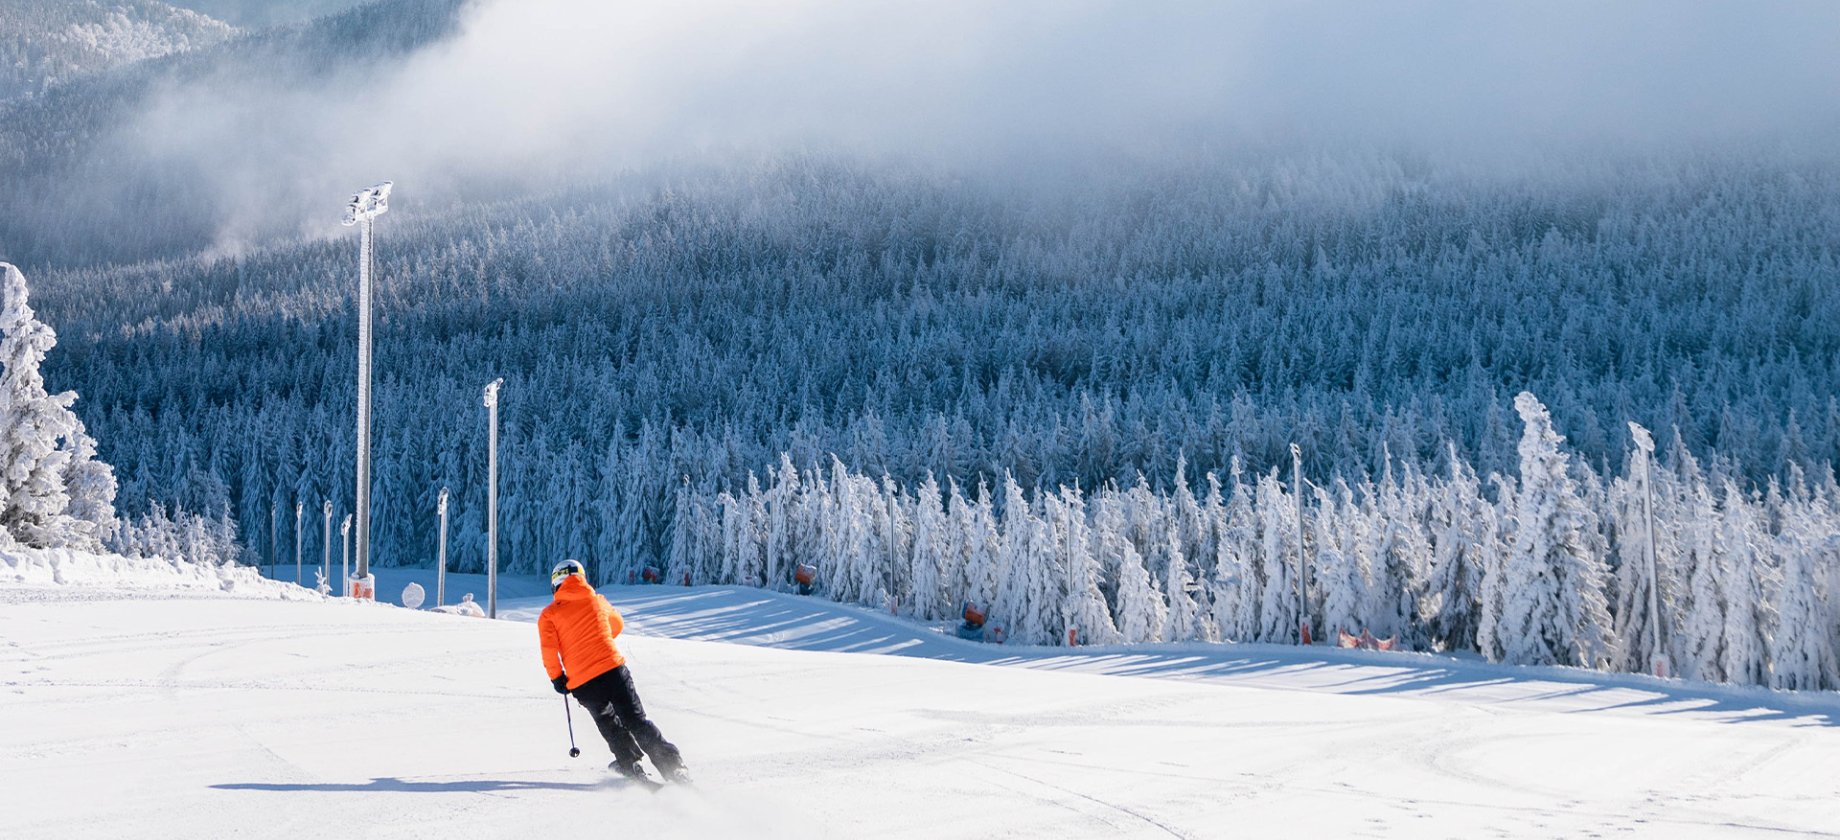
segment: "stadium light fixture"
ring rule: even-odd
[[[355,547],[357,576],[347,581],[347,596],[368,600],[374,598],[374,582],[369,569],[370,525],[370,479],[371,373],[373,349],[372,311],[373,307],[373,269],[374,249],[373,226],[375,219],[388,212],[393,182],[385,181],[355,193],[346,207],[343,225],[360,227],[359,313],[356,442],[356,524]]]
[[[482,397],[484,406],[488,409],[488,564],[488,601],[487,612],[488,618],[496,618],[496,574],[498,562],[497,509],[497,465],[499,396],[504,380],[499,378],[485,386]]]
[[[438,552],[437,597],[436,607],[444,606],[445,572],[447,560],[449,488],[443,487],[439,495],[437,509],[440,525]]]

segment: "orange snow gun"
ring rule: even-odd
[[[794,571],[794,579],[798,587],[799,595],[812,595],[817,577],[817,568],[813,565],[805,563],[798,563]]]
[[[963,621],[955,630],[955,634],[960,638],[972,641],[985,641],[985,634],[983,628],[986,618],[986,614],[968,601],[963,603],[961,611]]]
[[[662,580],[662,575],[659,569],[648,565],[642,570],[641,579],[644,583],[651,584],[659,584]]]

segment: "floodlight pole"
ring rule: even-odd
[[[483,404],[488,410],[488,566],[488,605],[487,610],[488,618],[496,618],[496,580],[498,547],[497,526],[497,465],[499,393],[504,381],[500,378],[486,385],[483,394]]]
[[[357,577],[347,582],[349,596],[362,599],[374,599],[374,582],[369,569],[370,526],[371,396],[373,341],[372,311],[373,297],[374,219],[388,211],[388,200],[394,183],[386,181],[356,193],[347,208],[343,224],[360,228],[360,254],[358,310],[359,322],[357,376],[356,460],[356,547]]]
[[[278,563],[278,505],[271,501],[270,532],[271,530],[270,553],[271,577],[279,580]]]
[[[304,508],[303,503],[297,500],[294,508],[295,516],[296,556],[296,584],[300,585],[303,580],[303,562],[302,519]]]
[[[445,572],[447,560],[448,513],[449,489],[444,486],[439,494],[438,507],[438,513],[440,524],[438,558],[437,587],[437,607],[444,605]]]
[[[329,499],[323,501],[323,513],[324,525],[323,540],[322,580],[330,583],[330,547],[331,521],[333,513],[332,504]]]
[[[342,553],[342,588],[349,596],[351,592],[350,583],[350,575],[351,533],[353,521],[353,516],[349,513],[344,519],[341,525]]]

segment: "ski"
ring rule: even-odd
[[[618,766],[618,762],[608,764],[608,769],[614,772],[617,778],[634,784],[653,792],[660,790],[665,786],[664,782],[658,780],[652,777],[641,768],[635,767],[631,771],[623,770]]]

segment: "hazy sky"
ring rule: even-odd
[[[1074,154],[1093,148],[1134,152],[1240,143],[1419,147],[1461,154],[1603,148],[1622,150],[1700,145],[1829,148],[1840,118],[1840,3],[1575,2],[1514,4],[1439,2],[1113,2],[1109,0],[932,0],[928,2],[480,0],[460,36],[376,74],[313,90],[243,72],[161,97],[138,122],[128,142],[162,162],[210,161],[199,170],[243,183],[267,183],[263,203],[344,191],[387,176],[398,180],[405,192],[462,182],[596,175],[668,157],[809,150],[930,157]]]

